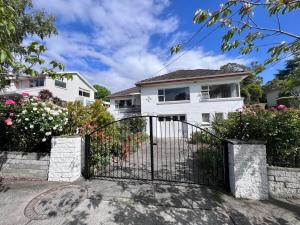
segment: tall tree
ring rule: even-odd
[[[241,83],[241,94],[243,98],[244,96],[245,102],[246,104],[259,103],[263,96],[263,90],[261,86],[262,82],[263,81],[261,77],[257,76],[253,71],[254,71],[258,63],[254,62],[252,63],[251,63],[250,67],[236,63],[229,63],[220,67],[221,70],[228,72],[234,72],[249,71],[250,73]]]
[[[223,2],[218,9],[212,12],[205,9],[201,9],[197,10],[193,19],[194,23],[199,24],[203,24],[197,33],[201,33],[200,31],[206,27],[215,26],[215,30],[222,29],[226,31],[222,38],[221,51],[226,52],[235,49],[239,49],[240,54],[244,55],[249,54],[252,52],[261,50],[263,46],[268,47],[266,56],[263,64],[255,68],[257,72],[261,72],[265,67],[267,65],[273,62],[285,59],[287,57],[300,51],[300,35],[284,29],[281,25],[281,17],[290,14],[294,11],[299,12],[300,4],[300,0],[223,0]],[[255,16],[264,13],[267,15],[264,20],[269,22],[272,26],[265,27],[259,24]],[[171,48],[171,53],[176,53],[185,47],[191,41],[186,41]],[[276,36],[278,41],[280,37],[280,42],[274,42],[273,37]]]
[[[104,101],[108,101],[110,100],[106,97],[108,96],[112,93],[105,87],[97,84],[93,86],[95,87],[94,88],[98,91],[95,92],[95,97],[96,99],[100,99]]]
[[[16,75],[25,74],[33,76],[44,73],[54,78],[67,76],[64,74],[58,74],[56,70],[63,70],[63,65],[55,61],[51,61],[48,63],[40,56],[48,49],[37,41],[30,42],[29,44],[25,44],[25,40],[28,40],[33,37],[38,38],[40,42],[46,37],[57,34],[57,31],[54,24],[54,17],[48,15],[44,12],[40,11],[34,11],[33,5],[31,0],[0,0],[0,76],[0,80],[5,86],[5,76],[11,73]]]

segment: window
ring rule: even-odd
[[[202,123],[210,123],[210,114],[208,113],[203,113],[202,116]]]
[[[79,89],[79,96],[88,97],[90,97],[90,92],[82,89]]]
[[[165,121],[181,121],[185,122],[186,120],[186,116],[184,115],[166,115],[162,116],[159,116],[158,119],[160,122]]]
[[[163,89],[159,89],[158,92],[158,100],[159,102],[176,101],[190,100],[190,96],[189,89],[188,87],[182,87],[184,88],[179,88]]]
[[[224,114],[222,113],[215,113],[215,120],[219,121],[223,121],[224,119]]]
[[[35,87],[39,87],[44,86],[44,79],[33,79],[29,81],[29,86],[30,88]]]
[[[116,108],[129,108],[133,106],[132,104],[132,100],[130,99],[126,99],[128,100],[116,100],[115,103]]]
[[[226,98],[235,97],[239,97],[239,88],[238,84],[234,83],[232,83],[230,84],[211,85],[203,85],[201,88],[201,92],[203,100],[204,99]]]
[[[57,80],[55,80],[55,86],[63,88],[66,88],[66,82],[61,81]]]

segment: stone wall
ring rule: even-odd
[[[49,154],[45,153],[36,153],[14,152],[0,152],[0,177],[19,178],[25,178],[36,179],[47,180],[48,178],[49,158]]]
[[[80,177],[83,165],[82,159],[83,147],[84,147],[83,143],[83,139],[79,136],[69,136],[65,137],[52,137],[52,143],[49,172],[48,181],[63,181],[70,182],[74,181]]]
[[[270,195],[274,197],[293,198],[300,198],[300,168],[296,168],[274,167],[270,167],[269,165],[268,170],[268,175],[269,187]]]
[[[265,144],[256,142],[250,143],[249,142],[245,143],[239,141],[229,140],[228,147],[229,173],[230,188],[233,195],[237,198],[243,198],[248,199],[259,200],[268,199],[269,194],[268,191],[267,170],[266,159],[266,149]]]

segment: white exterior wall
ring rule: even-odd
[[[202,120],[202,113],[210,113],[211,121],[215,113],[224,113],[225,118],[229,112],[233,112],[242,107],[243,105],[243,98],[239,97],[232,98],[214,99],[207,99],[203,100],[201,97],[201,85],[223,84],[226,83],[238,83],[241,81],[234,79],[236,80],[227,80],[209,81],[193,83],[173,84],[152,86],[150,87],[141,87],[141,115],[155,115],[153,116],[161,115],[186,115],[187,122],[192,124],[201,126]],[[171,88],[175,88],[177,87],[189,87],[190,91],[190,100],[185,101],[169,102],[158,102],[158,89]]]
[[[94,101],[94,90],[81,79],[78,75],[74,73],[73,75],[73,79],[71,80],[64,79],[63,82],[66,82],[66,88],[59,87],[55,86],[55,80],[51,79],[52,78],[46,77],[44,82],[44,86],[40,87],[36,87],[30,88],[29,85],[29,79],[27,80],[21,80],[21,79],[16,83],[12,81],[10,87],[7,88],[3,90],[0,94],[17,93],[21,93],[25,91],[29,93],[29,94],[33,96],[37,96],[40,91],[46,89],[52,92],[53,96],[59,98],[64,101],[73,101],[78,100],[82,101],[84,105]],[[90,97],[87,97],[79,96],[79,88],[81,88],[90,92]]]
[[[110,106],[108,109],[108,110],[113,116],[116,120],[120,120],[120,119],[128,117],[137,114],[141,114],[139,113],[129,113],[125,111],[129,110],[125,108],[123,109],[116,108],[116,103],[115,105],[116,100],[124,100],[131,99],[134,106],[141,107],[141,103],[140,96],[138,95],[131,95],[133,96],[124,97],[120,98],[110,99]]]

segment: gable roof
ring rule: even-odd
[[[97,91],[93,86],[83,75],[78,72],[74,71],[75,72],[71,71],[66,71],[68,72],[58,72],[61,73],[70,74],[77,75],[79,78],[80,79],[95,92]]]
[[[196,69],[194,70],[179,70],[162,75],[153,77],[137,82],[136,85],[150,84],[159,83],[163,83],[174,82],[190,80],[209,79],[223,78],[226,77],[247,76],[249,73],[249,71],[245,71],[230,73],[220,70],[197,69]]]
[[[131,87],[133,88],[126,89],[112,94],[107,97],[109,98],[113,98],[122,97],[134,95],[140,92],[140,88],[138,87]]]

